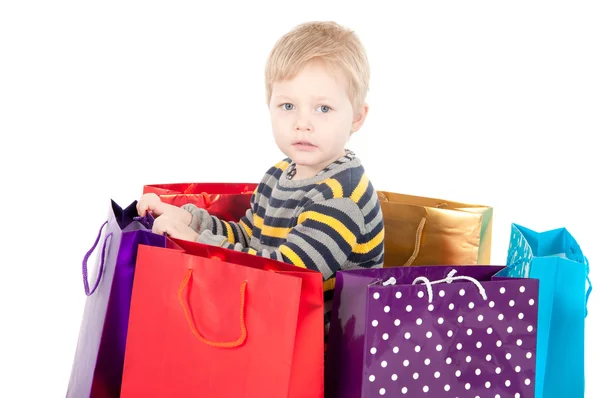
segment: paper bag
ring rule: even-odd
[[[163,184],[145,185],[143,189],[143,193],[156,193],[161,199],[165,203],[180,207],[185,204],[190,203],[207,210],[210,214],[219,218],[225,221],[231,221],[238,222],[246,213],[250,206],[250,202],[252,195],[258,184],[252,183],[176,183],[174,184]]]
[[[491,260],[492,228],[493,207],[476,205],[382,191],[377,191],[383,213],[385,229],[384,247],[385,251],[384,267],[419,265],[488,265]]]
[[[218,398],[244,397],[249,398],[286,398],[323,397],[324,363],[323,285],[320,273],[261,257],[198,243],[174,240],[183,250],[164,249],[140,246],[133,292],[121,398],[205,397]]]

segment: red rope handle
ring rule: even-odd
[[[210,195],[205,192],[202,192],[201,194],[204,200],[205,204],[205,208],[208,209],[211,205],[211,200]]]
[[[183,297],[183,293],[192,276],[193,270],[189,269],[184,278],[178,290],[178,295],[179,301],[192,332],[196,338],[208,345],[220,348],[233,348],[241,346],[245,341],[247,337],[247,330],[244,317],[245,311],[245,294],[247,285],[247,281],[242,282],[240,289],[241,302],[240,309],[240,329],[241,331],[240,336],[237,340],[228,342],[218,342],[209,340],[201,335],[193,321],[192,321],[189,308]]]

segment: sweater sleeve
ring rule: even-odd
[[[215,216],[210,215],[206,209],[199,208],[192,204],[186,204],[181,208],[191,213],[192,218],[189,227],[202,236],[206,236],[206,231],[213,235],[218,235],[225,242],[240,245],[243,247],[248,247],[252,236],[253,222],[253,215],[252,206],[246,212],[239,222],[226,221],[222,220]],[[256,194],[256,192],[252,197],[252,203]]]
[[[364,216],[357,204],[349,198],[337,198],[314,203],[302,211],[295,226],[289,230],[284,243],[274,250],[264,249],[260,251],[229,241],[222,236],[206,231],[199,238],[205,243],[266,257],[321,272],[324,280],[329,279],[348,259],[353,252],[363,253],[371,249],[368,243],[361,243],[364,230]]]

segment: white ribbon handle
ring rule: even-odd
[[[389,279],[382,283],[383,286],[394,285],[395,285],[397,281],[396,280],[394,277],[390,277]]]
[[[433,292],[432,285],[445,282],[450,283],[457,280],[466,280],[471,282],[475,284],[478,288],[481,295],[484,300],[487,300],[486,292],[484,288],[481,283],[474,278],[467,276],[454,276],[458,271],[454,269],[447,274],[446,278],[440,280],[434,281],[430,281],[425,277],[418,277],[413,281],[413,285],[420,281],[425,283],[427,290],[429,298],[429,303],[432,303],[433,299]]]

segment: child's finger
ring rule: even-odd
[[[138,215],[142,217],[146,215],[147,208],[147,204],[143,202],[139,203],[138,203],[137,207]]]

